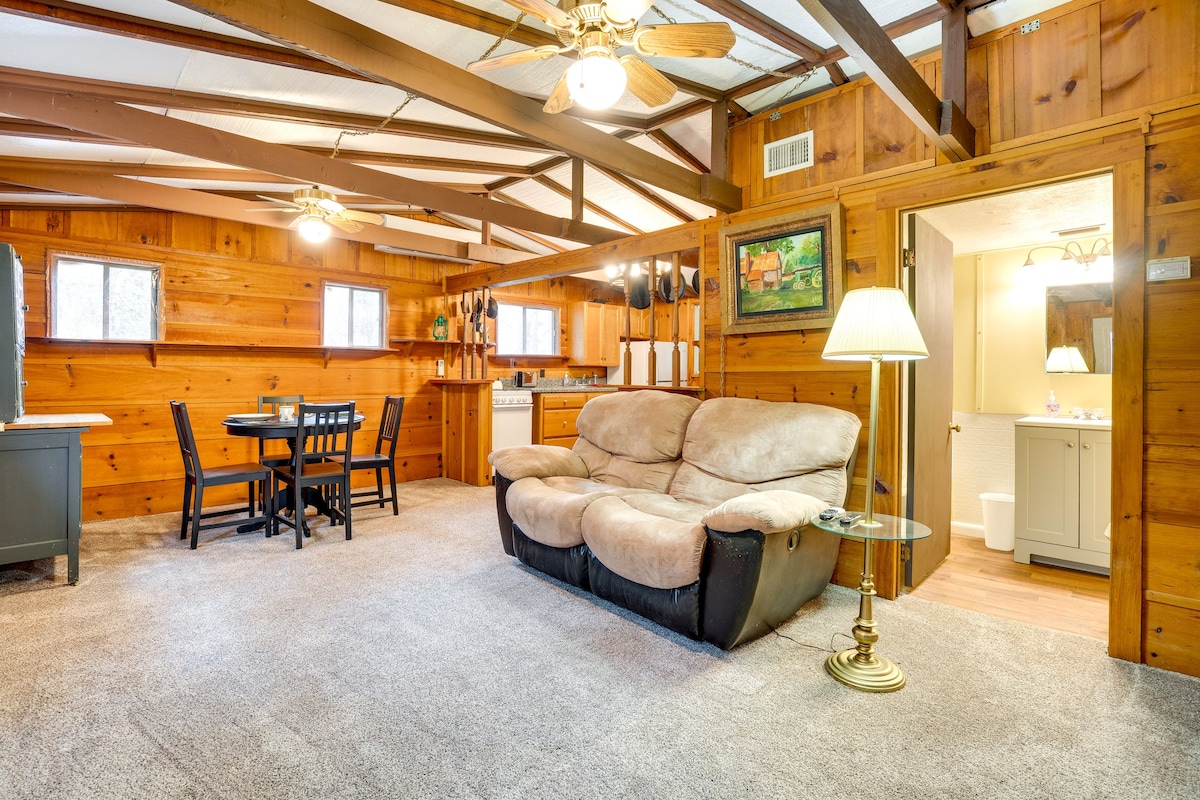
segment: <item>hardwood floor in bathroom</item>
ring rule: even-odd
[[[944,563],[910,593],[915,597],[1063,631],[1080,634],[1107,641],[1108,632],[1109,577],[1088,572],[1041,564],[1024,565],[1014,562],[1012,553],[988,549],[980,538],[952,534],[950,554]]]

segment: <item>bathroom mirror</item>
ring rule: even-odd
[[[1112,374],[1112,284],[1107,282],[1046,287],[1046,350],[1047,358],[1054,347],[1076,347],[1088,372],[1094,374]],[[1047,372],[1083,371],[1078,369],[1054,368],[1048,363]]]

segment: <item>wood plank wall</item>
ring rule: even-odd
[[[401,351],[327,351],[320,349],[322,280],[333,280],[386,288],[389,297],[388,335],[430,337],[433,320],[442,306],[441,281],[446,265],[425,259],[379,253],[369,246],[334,240],[314,247],[285,231],[167,212],[0,210],[0,240],[11,242],[24,260],[27,312],[26,411],[32,413],[103,412],[115,425],[84,434],[84,519],[119,517],[179,510],[182,496],[182,466],[167,401],[186,400],[205,466],[257,459],[257,440],[229,437],[219,423],[226,413],[254,411],[258,394],[302,394],[310,401],[355,400],[368,419],[356,436],[355,451],[372,451],[385,394],[406,396],[398,461],[399,480],[433,477],[441,473],[440,395],[428,382],[443,351],[442,345],[416,345],[407,356]],[[58,252],[161,263],[165,304],[165,346],[47,342],[47,253]],[[237,486],[213,490],[214,504],[235,499]]]
[[[730,131],[731,179],[745,188],[746,212],[702,222],[701,278],[713,289],[722,282],[717,237],[721,225],[763,219],[837,201],[846,212],[846,288],[898,284],[899,221],[902,210],[1086,174],[1115,172],[1117,373],[1114,377],[1113,596],[1110,653],[1200,676],[1200,523],[1192,511],[1194,486],[1200,485],[1200,374],[1194,329],[1200,309],[1200,273],[1188,280],[1145,284],[1145,259],[1187,255],[1200,264],[1200,70],[1195,55],[1200,44],[1200,8],[1191,0],[1077,0],[1041,14],[1041,30],[1022,37],[1017,23],[973,40],[968,55],[968,117],[977,130],[980,156],[964,165],[950,165],[932,150],[869,81],[854,82],[781,109],[778,121],[756,116]],[[821,361],[826,331],[721,336],[719,292],[704,292],[705,394],[828,403],[866,417],[870,375],[865,367]],[[877,508],[895,514],[900,473],[897,372],[884,367]],[[813,128],[817,165],[804,172],[763,179],[761,165],[763,143]],[[896,596],[902,576],[895,552],[880,552],[877,583],[881,596]],[[835,579],[844,586],[857,584],[862,549],[844,542]],[[934,55],[915,62],[928,83],[939,91],[938,58]],[[861,449],[852,502],[861,503],[867,481]]]
[[[373,247],[334,239],[314,246],[286,231],[169,212],[121,210],[0,210],[0,240],[12,243],[24,261],[27,304],[26,412],[33,413],[101,412],[113,418],[114,426],[84,433],[84,520],[177,511],[182,499],[182,467],[167,402],[186,400],[205,466],[257,459],[257,440],[229,437],[219,423],[227,413],[255,411],[258,394],[303,394],[310,402],[353,400],[368,419],[356,434],[355,451],[372,451],[385,395],[406,396],[397,461],[399,481],[442,475],[440,390],[428,382],[436,377],[436,360],[445,359],[450,377],[457,347],[426,342],[400,343],[379,351],[321,349],[321,303],[323,280],[378,287],[388,291],[388,338],[430,339],[437,314],[456,320],[451,303],[442,294],[442,276],[464,270],[462,265],[378,252]],[[48,254],[56,252],[162,264],[166,344],[159,346],[48,341]],[[539,281],[496,293],[497,297],[564,308],[596,291],[596,284],[572,278]],[[219,487],[211,491],[211,503],[233,502],[240,494],[238,487]],[[526,369],[547,367],[546,360],[526,359],[518,364]],[[374,480],[366,473],[355,476],[356,486]],[[563,352],[570,351],[564,313]],[[551,363],[560,376],[565,361]],[[499,378],[502,364],[491,360]]]

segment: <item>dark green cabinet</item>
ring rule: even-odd
[[[52,429],[8,430],[0,434],[0,565],[66,554],[68,558],[68,583],[75,584],[78,578],[82,493],[82,452],[80,434],[88,428],[60,428]]]

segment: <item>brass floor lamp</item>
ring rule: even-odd
[[[846,292],[823,351],[823,358],[832,360],[869,361],[871,365],[871,384],[867,465],[867,483],[864,517],[853,525],[837,529],[830,525],[821,525],[846,537],[860,539],[864,542],[864,564],[860,586],[860,608],[853,632],[857,647],[832,654],[826,661],[826,669],[835,679],[854,688],[877,692],[896,691],[904,686],[904,675],[894,663],[874,653],[874,645],[878,638],[871,602],[876,594],[873,581],[872,544],[874,540],[909,540],[928,535],[930,529],[902,518],[875,515],[874,510],[880,368],[881,361],[900,361],[927,358],[928,352],[904,293],[897,288],[871,287]]]

